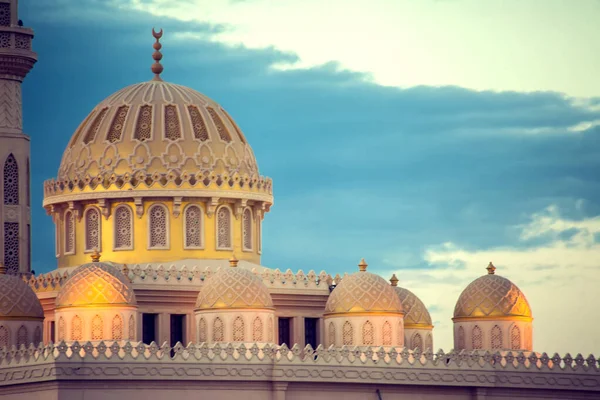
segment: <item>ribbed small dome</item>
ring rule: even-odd
[[[380,276],[362,270],[342,279],[330,295],[325,308],[325,314],[336,314],[359,313],[371,312],[390,313],[403,313],[403,308],[400,299],[392,287]],[[360,264],[364,263],[364,259]],[[366,270],[366,262],[364,266]]]
[[[0,274],[0,320],[8,318],[36,318],[43,319],[44,315],[42,307],[39,300],[32,289],[18,276],[4,274]]]
[[[196,305],[196,310],[227,309],[272,309],[274,308],[271,296],[266,286],[261,279],[251,271],[237,267],[226,267],[220,269],[205,281],[198,295]]]
[[[432,327],[432,322],[431,317],[429,312],[422,301],[412,292],[408,289],[396,286],[394,288],[402,304],[404,312],[404,324],[405,328],[418,327],[424,327],[422,326]]]
[[[495,268],[491,263],[488,267],[489,273],[475,280],[466,287],[459,297],[454,310],[454,318],[460,318],[471,317],[475,318],[488,317],[521,317],[532,318],[532,313],[529,304],[525,296],[517,286],[509,280],[494,273]]]
[[[136,305],[136,298],[131,284],[122,272],[116,267],[110,264],[99,262],[93,262],[76,268],[59,293],[56,299],[56,304],[57,308],[64,307],[74,307],[95,305],[100,306],[129,306]]]

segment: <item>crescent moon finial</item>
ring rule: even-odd
[[[159,32],[156,32],[154,27],[153,26],[152,31],[153,37],[157,39],[157,40],[161,38],[163,34],[163,29],[161,28]]]
[[[152,34],[156,41],[153,46],[155,50],[152,56],[155,61],[151,68],[152,71],[155,75],[153,79],[155,81],[162,81],[160,75],[163,70],[163,67],[160,62],[162,58],[162,54],[160,50],[162,46],[159,40],[163,34],[163,29],[161,28],[159,32],[156,32],[154,26],[152,29]]]

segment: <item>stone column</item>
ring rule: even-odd
[[[292,317],[292,330],[291,334],[292,338],[292,343],[290,347],[295,344],[299,344],[300,348],[304,348],[306,344],[305,343],[305,328],[304,317],[300,316]]]
[[[288,386],[288,382],[273,382],[272,387],[272,400],[285,400],[286,398],[286,391]]]

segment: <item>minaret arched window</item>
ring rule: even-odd
[[[243,320],[241,316],[239,316],[234,320],[233,325],[233,341],[244,341],[245,339],[245,325]]]
[[[27,328],[23,325],[21,325],[17,332],[17,342],[16,344],[18,348],[22,345],[27,346],[29,341],[28,336],[28,332]]]
[[[342,344],[348,346],[354,345],[353,344],[354,340],[353,339],[353,328],[350,322],[346,320],[343,326],[342,337]]]
[[[483,334],[481,328],[478,326],[474,326],[472,332],[472,349],[482,349],[483,347]]]
[[[73,211],[66,211],[64,219],[64,253],[68,255],[69,254],[75,254],[75,219]]]
[[[5,161],[4,166],[3,172],[4,192],[4,205],[15,205],[19,204],[19,191],[18,174],[19,176],[18,166],[15,157],[11,153]]]
[[[113,317],[112,322],[112,339],[115,340],[122,340],[123,338],[123,321],[122,317],[118,314],[117,314]]]
[[[204,247],[203,242],[203,213],[200,207],[194,204],[186,206],[184,213],[184,248],[189,249],[200,249]]]
[[[222,250],[232,250],[232,229],[231,212],[229,208],[225,206],[223,206],[218,209],[217,214],[216,228],[217,230],[217,249]]]
[[[19,271],[20,258],[19,255],[19,222],[4,222],[4,263],[9,273],[15,273]]]
[[[392,331],[391,324],[387,321],[385,321],[383,325],[382,334],[382,342],[384,346],[388,346],[392,345]]]
[[[0,326],[0,349],[4,347],[8,347],[10,344],[10,331],[8,327],[1,325]]]
[[[501,349],[503,346],[502,333],[501,328],[497,325],[496,325],[492,328],[491,333],[491,348],[494,349]]]
[[[420,333],[416,333],[412,338],[411,348],[414,350],[418,348],[419,350],[423,351],[423,341],[422,337]]]
[[[66,339],[66,324],[64,319],[61,315],[59,318],[58,325],[58,330],[57,339],[58,341],[62,341]]]
[[[42,335],[40,326],[37,326],[34,331],[33,339],[33,343],[36,347],[37,346],[42,342]]]
[[[149,218],[148,241],[148,247],[151,249],[165,249],[169,247],[168,223],[169,225],[168,216],[168,210],[163,204],[153,204],[148,211]]]
[[[71,340],[82,340],[83,336],[83,322],[81,318],[77,315],[76,315],[72,318],[71,327]]]
[[[428,333],[425,340],[425,348],[430,350],[433,351],[433,341],[432,334],[430,333]]]
[[[253,342],[262,342],[263,340],[263,324],[261,318],[257,316],[254,320],[253,325]]]
[[[335,347],[336,343],[336,335],[335,326],[333,322],[331,322],[329,323],[328,342],[329,340],[328,346],[334,345]]]
[[[132,314],[129,318],[128,330],[129,338],[127,339],[131,340],[135,340],[136,334],[136,327],[135,318]]]
[[[218,317],[216,317],[213,323],[213,342],[223,342],[224,340],[224,326],[222,320]]]
[[[198,325],[198,342],[201,343],[207,342],[208,335],[207,334],[207,326],[206,322],[204,318],[200,318]]]
[[[133,249],[133,223],[131,210],[127,205],[122,205],[117,207],[114,213],[114,227],[115,231],[114,236],[114,250],[129,250]]]
[[[253,222],[252,213],[250,209],[246,208],[243,213],[242,218],[242,240],[243,250],[247,251],[251,251],[253,247],[252,229]]]
[[[461,326],[459,326],[457,335],[458,335],[457,341],[457,345],[458,349],[465,349],[466,344],[465,335],[465,331],[463,327]]]
[[[96,250],[101,251],[101,223],[100,212],[95,208],[93,207],[86,210],[84,219],[85,221],[85,251],[87,252]]]
[[[515,325],[513,325],[510,332],[511,340],[511,349],[513,350],[517,350],[521,349],[521,336],[519,327]]]

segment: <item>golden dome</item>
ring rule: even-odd
[[[399,297],[391,286],[382,277],[365,271],[367,266],[363,259],[359,265],[360,271],[351,275],[344,277],[331,293],[325,307],[325,315],[355,313],[390,313],[403,314],[403,309],[402,304]]]
[[[251,271],[237,267],[237,260],[234,262],[230,260],[231,266],[219,269],[216,273],[207,279],[203,285],[198,295],[196,305],[196,310],[231,309],[274,309],[273,302],[270,293],[260,277],[256,275]]]
[[[23,318],[27,319],[31,318],[40,319],[44,318],[43,310],[39,300],[32,289],[18,276],[5,274],[5,270],[0,273],[0,320],[7,319],[18,319]]]
[[[525,296],[518,287],[509,280],[501,276],[495,275],[495,268],[491,262],[487,267],[488,273],[469,284],[461,294],[456,304],[454,312],[454,319],[459,318],[498,318],[511,317],[532,319],[532,313],[528,302]]]
[[[136,300],[134,292],[130,282],[118,268],[110,264],[99,262],[94,262],[80,266],[75,269],[70,277],[60,291],[56,299],[56,307],[77,307],[94,305],[95,306],[136,306]]]
[[[392,285],[394,288],[402,304],[404,313],[404,324],[405,328],[425,327],[432,328],[432,322],[430,314],[422,301],[413,293],[408,289]]]

